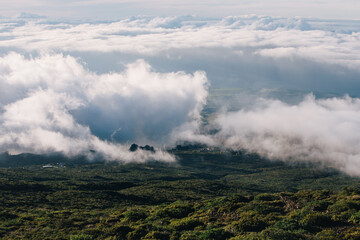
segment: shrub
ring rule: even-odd
[[[199,237],[196,233],[192,232],[187,232],[183,233],[180,237],[181,238],[176,238],[175,234],[172,239],[171,237],[171,239],[189,240],[198,240],[199,238]]]
[[[132,231],[134,230],[132,228],[128,226],[121,225],[119,226],[115,226],[111,229],[110,234],[113,235],[114,235],[120,239],[125,239],[127,234]]]
[[[190,218],[186,218],[175,222],[171,223],[171,225],[176,231],[193,230],[195,227],[203,225],[204,224],[197,219]]]
[[[243,214],[238,221],[234,223],[234,227],[237,228],[235,229],[241,232],[258,232],[266,228],[267,224],[261,219],[260,219],[258,215],[249,213],[245,213],[247,214]]]
[[[153,232],[149,232],[144,238],[146,239],[150,239],[165,240],[169,239],[170,235],[168,232],[152,231]]]
[[[243,196],[239,194],[237,194],[233,196],[231,200],[233,201],[231,202],[237,202],[235,203],[244,202],[249,202],[250,200],[250,198],[248,197]]]
[[[80,234],[78,235],[72,235],[70,236],[70,240],[90,240],[94,238],[90,235],[84,234]]]
[[[259,201],[271,201],[278,200],[279,198],[279,196],[274,194],[268,193],[263,193],[265,194],[260,194],[254,197],[254,200]]]
[[[323,212],[327,210],[327,209],[330,204],[328,201],[322,200],[318,200],[320,201],[316,201],[309,203],[311,204],[311,208],[309,208],[313,211]]]
[[[284,203],[275,201],[273,202],[266,202],[262,204],[256,204],[253,208],[253,209],[261,214],[268,214],[274,212],[283,212],[283,204]]]
[[[314,227],[332,227],[336,224],[335,223],[331,218],[331,216],[318,213],[311,213],[313,214],[308,214],[308,215],[303,218],[305,219],[302,220],[305,227],[309,229],[314,230]]]
[[[296,220],[290,219],[284,219],[282,220],[277,222],[273,227],[276,228],[288,231],[293,231],[301,228],[301,226]]]
[[[271,228],[264,230],[261,234],[261,239],[281,240],[288,240],[299,239],[297,240],[303,239],[307,239],[302,234],[293,232],[292,231],[288,231],[281,229],[277,229]]]
[[[360,228],[358,227],[353,227],[348,229],[344,232],[343,232],[341,237],[342,239],[346,239],[351,240],[360,239]]]
[[[345,195],[350,196],[348,195],[360,194],[360,190],[356,187],[352,186],[346,186],[348,187],[344,187],[342,193]]]
[[[231,237],[232,237],[232,235],[231,233],[224,230],[225,229],[218,228],[214,228],[216,229],[210,229],[205,231],[199,235],[199,239],[210,240],[220,240],[227,239]]]
[[[164,208],[165,209],[161,209],[155,214],[159,217],[164,218],[182,218],[186,217],[195,210],[193,208],[191,205],[179,205],[175,204]]]
[[[329,211],[333,212],[338,213],[344,212],[350,210],[360,210],[360,203],[359,201],[343,200],[344,201],[339,201],[332,205],[328,207]]]
[[[130,240],[136,240],[140,239],[150,232],[154,230],[153,228],[155,228],[150,224],[144,224],[137,227],[136,227],[134,231],[130,232],[127,234],[127,238]]]
[[[359,212],[354,212],[356,213],[352,214],[349,220],[350,222],[359,224],[360,222],[360,211],[357,211]]]
[[[327,230],[324,230],[316,234],[315,237],[316,240],[335,240],[339,239],[339,235],[338,237],[335,231],[330,229],[325,229]]]
[[[127,211],[124,215],[127,220],[128,218],[128,220],[133,222],[137,221],[141,219],[145,219],[148,215],[148,213],[144,211],[138,210],[130,210],[132,211]]]

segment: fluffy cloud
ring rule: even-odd
[[[201,142],[209,145],[248,150],[273,159],[304,161],[317,161],[340,169],[350,174],[358,175],[359,143],[359,112],[360,104],[357,98],[333,98],[320,100],[310,96],[300,103],[290,105],[276,100],[262,100],[255,108],[251,106],[258,94],[253,94],[251,99],[240,95],[241,102],[234,103],[240,111],[220,113],[212,125],[220,131],[216,135],[206,134],[200,115],[206,102],[208,83],[206,74],[196,69],[205,69],[212,83],[217,82],[217,87],[230,86],[234,82],[243,87],[245,82],[251,82],[255,88],[274,87],[355,93],[359,95],[360,39],[359,21],[337,21],[253,16],[227,17],[218,21],[187,17],[136,17],[115,22],[89,23],[52,23],[46,20],[13,20],[4,19],[0,21],[0,51],[4,52],[0,60],[0,151],[45,153],[50,152],[62,152],[70,156],[82,154],[92,157],[102,156],[110,160],[133,161],[143,161],[147,159],[174,160],[169,154],[159,151],[154,154],[142,151],[131,153],[127,150],[132,141],[142,144],[153,144],[159,146],[168,146],[179,141]],[[72,56],[87,56],[89,61],[84,62]],[[184,68],[193,74],[177,71]],[[101,66],[108,70],[94,71]],[[148,62],[159,71],[154,71]],[[147,60],[134,60],[142,57]],[[223,107],[224,101],[217,104]]]
[[[360,34],[357,21],[326,21],[295,18],[290,19],[253,16],[242,16],[240,17],[228,17],[218,21],[207,21],[190,17],[142,18],[132,18],[110,23],[76,24],[50,24],[45,21],[25,21],[25,25],[20,25],[7,21],[2,21],[0,36],[0,47],[6,48],[10,47],[32,51],[53,50],[57,51],[104,52],[117,52],[133,54],[154,55],[162,54],[172,49],[215,48],[233,49],[234,53],[239,51],[239,48],[247,49],[255,55],[266,57],[290,59],[294,57],[313,60],[321,63],[341,65],[354,69],[359,69],[360,63]]]
[[[232,149],[244,149],[249,151],[258,153],[263,156],[272,159],[278,159],[286,161],[316,161],[322,163],[327,167],[334,167],[352,175],[359,175],[360,157],[360,137],[358,133],[360,130],[360,99],[347,97],[341,98],[315,99],[314,95],[308,95],[301,103],[294,105],[289,105],[277,100],[268,100],[262,99],[253,109],[221,114],[215,121],[220,130],[216,136],[218,143]]]
[[[76,59],[70,56],[56,55],[45,55],[35,58],[28,58],[16,53],[11,53],[0,59],[0,82],[1,88],[6,90],[0,99],[0,151],[45,153],[50,152],[61,152],[70,156],[81,154],[94,155],[90,150],[94,150],[99,154],[110,160],[131,161],[143,161],[147,159],[168,160],[175,160],[172,156],[161,151],[152,154],[142,151],[131,153],[127,151],[127,144],[123,145],[116,142],[136,141],[161,145],[165,141],[170,141],[172,130],[190,123],[196,124],[199,120],[201,110],[206,101],[207,93],[207,78],[203,72],[195,72],[192,76],[183,72],[165,73],[159,73],[153,72],[150,66],[142,60],[129,64],[123,72],[98,75],[88,70]]]

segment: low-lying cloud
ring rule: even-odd
[[[236,150],[245,150],[259,154],[267,158],[271,159],[287,161],[298,161],[319,162],[328,167],[333,167],[352,175],[360,175],[360,138],[359,134],[360,128],[360,99],[347,96],[340,98],[317,99],[312,95],[308,95],[301,103],[294,105],[287,104],[278,100],[261,99],[253,109],[220,114],[214,122],[219,130],[215,137],[219,145]]]
[[[359,20],[331,20],[271,17],[267,16],[246,15],[244,16],[231,16],[220,19],[206,19],[192,16],[172,17],[133,17],[115,21],[102,22],[98,21],[76,22],[38,18],[0,19],[0,53],[5,55],[12,51],[27,55],[39,56],[45,53],[70,55],[82,59],[92,71],[100,75],[112,72],[120,72],[130,63],[142,58],[160,72],[175,72],[179,71],[194,72],[201,70],[206,71],[211,86],[219,88],[273,88],[333,92],[360,96],[360,85],[358,80],[360,76],[360,28]]]
[[[153,18],[143,17],[136,17],[108,23],[84,23],[80,24],[52,23],[45,20],[22,20],[17,22],[5,20],[0,23],[0,48],[16,48],[28,51],[39,51],[46,50],[50,51],[109,52],[116,52],[151,56],[158,55],[166,55],[169,50],[176,49],[211,48],[222,48],[227,49],[232,48],[234,52],[242,52],[238,49],[246,49],[253,54],[265,57],[290,59],[295,57],[315,61],[321,63],[340,65],[353,69],[359,69],[360,63],[359,54],[360,44],[359,21],[336,21],[295,18],[278,18],[253,15],[249,16],[227,17],[217,21],[200,19],[193,17],[157,17]]]
[[[208,95],[208,81],[205,73],[200,71],[190,74],[183,72],[160,73],[153,70],[143,59],[127,64],[123,72],[112,72],[100,74],[89,71],[80,60],[68,55],[56,54],[43,54],[38,57],[29,57],[13,52],[0,58],[0,151],[41,153],[60,152],[68,156],[85,155],[90,159],[98,157],[125,162],[135,161],[140,162],[151,159],[165,161],[174,161],[175,157],[159,149],[154,153],[141,150],[134,152],[128,151],[130,143],[151,144],[160,147],[171,147],[180,142],[197,142],[228,149],[252,151],[272,160],[320,162],[327,167],[333,167],[352,175],[359,175],[360,145],[360,99],[348,97],[315,99],[314,95],[309,95],[302,101],[289,104],[276,99],[261,98],[251,104],[238,103],[241,109],[234,111],[221,110],[212,117],[208,126],[202,126],[201,117]],[[206,133],[214,130],[218,130],[216,134]]]
[[[311,95],[302,100],[284,102],[267,98],[259,99],[256,90],[263,88],[298,89],[314,91],[333,92],[337,95],[347,93],[359,96],[360,56],[360,27],[358,20],[339,21],[312,19],[251,16],[228,17],[216,20],[202,19],[190,16],[182,17],[135,17],[112,22],[72,23],[57,22],[31,15],[22,14],[19,19],[0,19],[0,151],[41,153],[60,152],[68,156],[85,155],[91,158],[102,157],[106,159],[126,162],[151,160],[174,161],[174,156],[160,150],[153,153],[141,150],[134,152],[128,151],[129,145],[134,142],[143,145],[148,144],[163,148],[170,147],[179,142],[198,142],[220,147],[255,152],[268,158],[286,161],[315,161],[353,175],[359,175],[360,144],[360,99],[351,97],[318,99]],[[209,81],[217,87],[248,87],[256,89],[251,99],[243,95],[237,99],[242,102],[230,101],[237,109],[219,111],[208,120],[210,125],[204,126],[201,122],[201,114],[207,101]],[[226,105],[220,101],[217,106]]]
[[[183,72],[163,73],[154,72],[149,64],[142,60],[129,64],[123,72],[98,75],[86,69],[80,61],[70,56],[64,56],[60,54],[51,55],[47,54],[35,58],[23,56],[14,52],[0,58],[0,86],[2,90],[0,101],[0,151],[41,153],[56,152],[61,152],[69,156],[81,154],[94,155],[94,151],[110,160],[131,161],[143,161],[147,159],[168,160],[173,161],[174,157],[161,151],[154,153],[147,153],[140,150],[135,153],[127,152],[129,141],[155,144],[160,147],[163,142],[171,141],[172,130],[188,124],[196,125],[200,118],[200,112],[206,100],[207,94],[207,79],[204,72],[196,72],[191,75]]]

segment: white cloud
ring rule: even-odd
[[[228,17],[219,22],[200,20],[188,17],[180,18],[169,17],[165,18],[133,18],[111,23],[75,24],[45,24],[47,22],[29,21],[24,25],[19,26],[5,21],[0,26],[5,30],[0,33],[0,48],[17,48],[29,51],[45,51],[114,52],[152,56],[165,54],[172,49],[217,48],[232,49],[235,55],[241,49],[246,49],[256,55],[274,58],[296,58],[312,60],[320,63],[340,65],[353,69],[359,69],[360,63],[360,31],[358,21],[328,21],[294,18],[290,19],[282,18],[260,17],[252,15],[237,17]]]
[[[321,100],[309,97],[297,105],[289,105],[275,100],[265,101],[257,108],[221,114],[215,121],[220,132],[214,136],[205,134],[200,122],[200,113],[206,103],[208,82],[205,72],[196,71],[192,74],[165,69],[172,64],[174,69],[196,65],[195,70],[202,64],[214,74],[209,79],[219,76],[222,84],[232,80],[240,82],[244,79],[257,83],[264,81],[273,81],[280,76],[280,84],[286,82],[304,81],[303,87],[309,82],[314,86],[319,85],[321,89],[356,89],[360,66],[360,30],[358,21],[337,21],[294,18],[288,19],[250,15],[237,17],[228,17],[218,21],[187,17],[137,17],[116,22],[83,24],[50,23],[45,20],[0,20],[0,50],[6,53],[0,58],[0,151],[44,153],[58,151],[71,156],[79,154],[92,156],[91,149],[110,160],[137,161],[152,159],[174,161],[173,156],[158,150],[155,154],[142,151],[131,153],[127,150],[129,144],[135,141],[141,144],[170,145],[178,141],[192,141],[252,151],[273,159],[309,161],[315,160],[340,169],[350,174],[358,175],[359,150],[359,99],[349,97]],[[162,72],[157,72],[143,59],[124,64],[124,70],[98,73],[86,68],[86,63],[62,52],[95,54],[97,65],[109,62],[107,58],[112,52],[126,63],[128,58],[146,58],[158,63]],[[345,71],[343,79],[341,73],[328,80],[336,70]],[[308,75],[304,74],[302,66],[308,66]],[[28,53],[22,54],[14,52],[9,53],[9,49]],[[286,78],[276,73],[283,70]]]
[[[360,99],[347,97],[341,98],[315,99],[313,95],[309,95],[302,102],[297,105],[289,105],[277,100],[262,100],[253,110],[244,110],[222,114],[217,118],[215,122],[220,130],[216,137],[220,144],[233,149],[244,149],[249,151],[258,153],[263,156],[272,159],[278,159],[286,161],[306,161],[323,163],[327,167],[334,167],[351,175],[360,175],[360,171],[358,167],[360,164],[360,137],[358,133],[360,130]]]
[[[167,160],[173,161],[174,157],[159,150],[153,154],[142,151],[131,153],[127,151],[128,146],[109,142],[110,138],[122,140],[137,140],[144,144],[149,143],[162,144],[166,139],[170,140],[172,130],[184,124],[199,121],[200,112],[206,100],[207,94],[207,80],[205,74],[201,72],[195,72],[193,76],[183,72],[165,73],[155,73],[148,64],[142,60],[129,64],[124,72],[98,75],[84,68],[82,64],[71,56],[55,55],[42,55],[36,58],[28,58],[16,53],[11,53],[0,59],[0,86],[7,91],[7,95],[0,98],[0,150],[14,152],[33,152],[37,153],[60,152],[70,156],[80,154],[91,155],[90,150],[94,150],[109,160],[130,161],[143,161],[147,159]]]

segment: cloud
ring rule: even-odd
[[[360,137],[358,133],[360,130],[360,99],[347,96],[340,98],[317,99],[312,95],[308,95],[303,101],[298,104],[292,105],[287,104],[278,100],[262,99],[251,109],[225,113],[219,115],[215,121],[219,131],[215,136],[219,145],[238,150],[243,149],[252,152],[258,153],[266,158],[287,161],[300,161],[319,162],[328,167],[333,167],[338,169],[351,175],[360,175],[359,167],[360,163]]]
[[[290,59],[294,58],[305,59],[325,64],[344,66],[355,70],[359,69],[360,63],[360,31],[358,21],[340,21],[318,20],[295,18],[279,18],[251,15],[249,16],[227,17],[219,21],[204,20],[191,17],[168,17],[162,18],[158,17],[152,18],[147,17],[131,18],[115,22],[106,23],[78,24],[49,24],[46,20],[26,21],[24,25],[15,25],[11,22],[3,21],[0,27],[4,29],[0,34],[0,47],[23,49],[27,51],[54,51],[101,52],[116,52],[149,56],[166,55],[168,51],[175,49],[183,50],[188,49],[218,48],[231,49],[235,53],[242,49],[246,49],[254,55],[265,57]]]
[[[358,175],[359,140],[356,134],[359,129],[359,99],[350,97],[322,99],[316,99],[311,96],[302,101],[297,99],[289,104],[276,100],[254,101],[259,95],[255,92],[250,99],[245,96],[238,96],[241,102],[233,102],[237,108],[227,112],[221,112],[209,126],[202,126],[200,114],[206,103],[210,81],[218,87],[228,87],[233,85],[258,89],[264,87],[332,91],[339,93],[359,94],[360,32],[358,21],[341,21],[247,15],[228,17],[218,20],[206,20],[194,17],[135,17],[114,22],[68,23],[45,20],[8,19],[0,21],[0,110],[0,151],[45,153],[50,152],[61,152],[70,156],[82,154],[91,158],[101,156],[109,160],[140,161],[151,159],[174,161],[174,157],[159,150],[154,154],[142,151],[132,153],[127,150],[132,142],[155,145],[159,147],[168,146],[184,141],[205,143],[212,146],[222,146],[255,152],[272,159],[299,161],[316,161],[354,175]],[[219,131],[216,135],[207,134],[210,126]],[[220,101],[217,106],[223,106],[225,102]]]
[[[15,17],[18,19],[40,19],[45,18],[47,17],[35,14],[24,12],[22,12]]]
[[[123,66],[140,58],[144,59],[161,72],[175,72],[181,70],[192,72],[199,70],[206,71],[212,86],[217,87],[266,88],[283,88],[335,92],[345,94],[358,95],[360,70],[359,49],[360,26],[359,21],[351,20],[346,21],[296,18],[288,18],[248,15],[226,17],[220,20],[206,19],[191,16],[175,17],[135,17],[113,22],[59,22],[47,20],[8,20],[0,21],[0,52],[16,51],[36,56],[44,52],[68,54],[82,58],[91,70],[99,74],[122,71]]]
[[[191,123],[196,125],[200,118],[200,113],[207,98],[207,78],[203,72],[196,72],[192,75],[183,72],[161,73],[154,72],[149,64],[142,60],[127,65],[123,72],[102,74],[98,75],[86,69],[80,61],[70,56],[64,56],[60,54],[51,55],[47,54],[34,58],[15,53],[10,53],[0,59],[0,88],[6,90],[0,99],[0,150],[14,152],[30,152],[37,153],[60,152],[70,156],[81,154],[92,156],[90,150],[94,150],[99,154],[110,160],[129,161],[143,161],[147,159],[168,160],[173,161],[174,157],[159,150],[153,154],[142,151],[134,153],[128,152],[128,141],[135,141],[146,144],[151,143],[160,146],[165,142],[170,140],[173,129]]]

